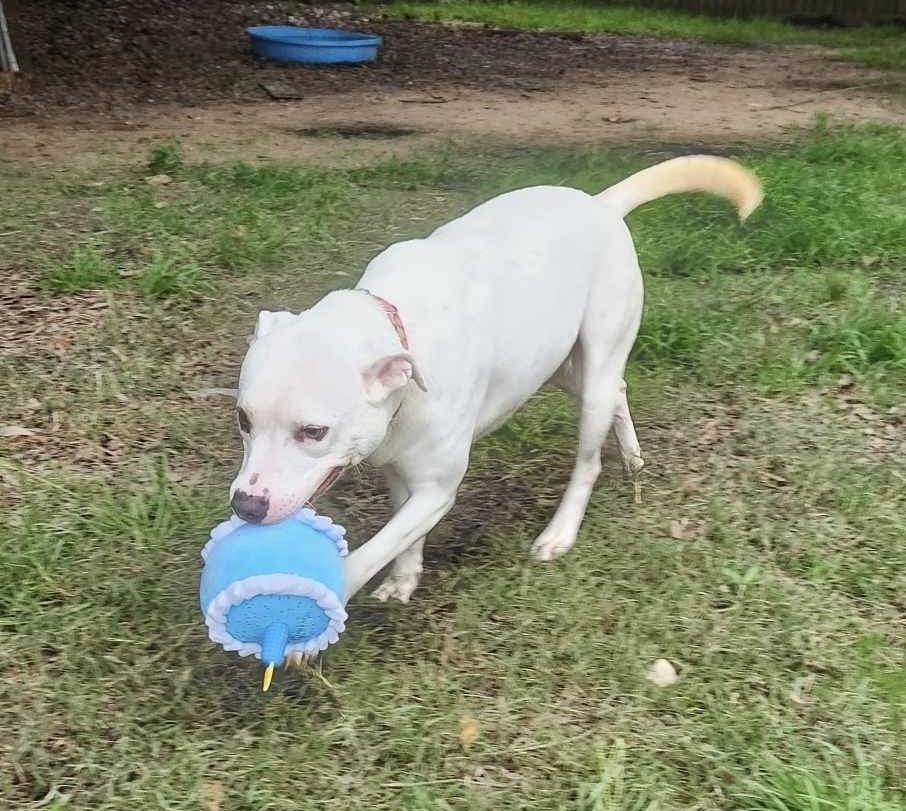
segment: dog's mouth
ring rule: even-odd
[[[330,470],[320,484],[311,498],[316,498],[326,493],[335,483],[340,477],[345,470],[345,466],[337,466]]]

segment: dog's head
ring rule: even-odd
[[[388,354],[352,329],[348,335],[326,334],[323,320],[286,312],[260,312],[254,336],[242,364],[237,401],[237,420],[244,447],[243,464],[230,489],[232,507],[239,517],[256,524],[282,521],[328,489],[347,466],[357,464],[375,451],[384,439],[401,399],[403,389],[412,379],[422,385],[411,356],[403,351]]]

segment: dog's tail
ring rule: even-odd
[[[741,220],[745,220],[759,205],[763,196],[761,183],[755,175],[733,160],[715,156],[695,155],[671,159],[640,171],[601,192],[596,198],[617,210],[623,218],[639,206],[669,194],[688,192],[706,192],[723,197],[735,205]]]

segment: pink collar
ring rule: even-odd
[[[402,346],[405,350],[409,351],[409,345],[406,331],[402,319],[396,306],[379,296],[366,290],[366,291],[379,305],[388,317],[394,329],[398,336]]]

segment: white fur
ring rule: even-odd
[[[269,500],[264,522],[280,521],[307,503],[330,470],[367,459],[384,470],[397,511],[388,524],[347,558],[348,599],[391,561],[395,565],[376,595],[408,601],[419,580],[424,537],[453,506],[474,439],[500,425],[547,381],[563,386],[580,400],[579,442],[575,468],[559,508],[532,548],[535,557],[546,561],[565,553],[574,543],[600,468],[601,446],[612,427],[627,471],[634,475],[644,465],[626,399],[623,371],[641,319],[643,286],[635,251],[624,217],[633,208],[665,194],[696,190],[713,192],[733,201],[743,217],[761,202],[758,180],[729,159],[697,156],[671,160],[645,170],[595,196],[565,187],[532,187],[500,195],[434,231],[428,238],[393,244],[370,262],[356,289],[330,293],[303,314],[262,313],[240,375],[238,405],[251,419],[252,434],[243,436],[246,458],[230,490]],[[398,307],[411,349],[406,352],[386,313],[366,289]],[[322,441],[293,439],[300,424],[329,427]]]

